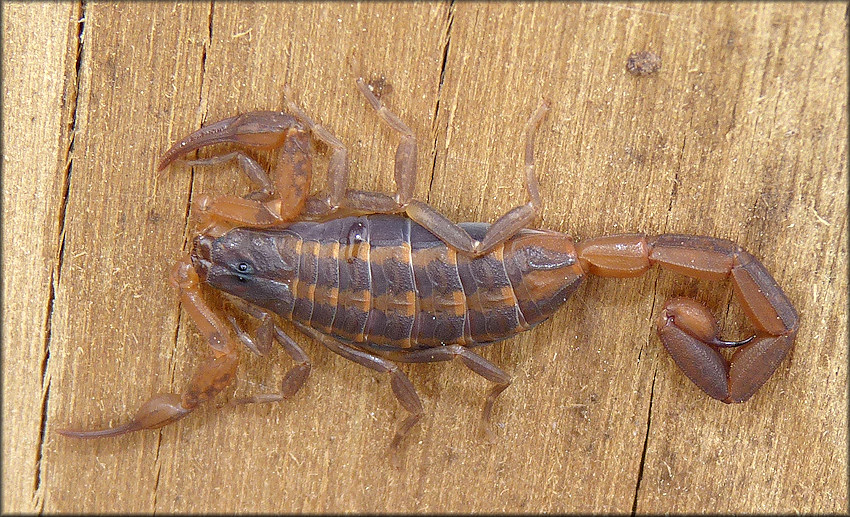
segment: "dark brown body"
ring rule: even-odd
[[[236,228],[216,240],[199,236],[193,251],[193,263],[202,281],[286,318],[358,347],[385,350],[424,348],[453,344],[471,347],[501,340],[526,330],[551,316],[577,288],[583,277],[571,238],[558,232],[524,229],[484,256],[472,259],[457,253],[430,232],[408,218],[389,214],[333,219],[326,222],[298,222],[282,230]],[[462,223],[462,227],[474,238],[482,238],[489,225],[481,223]]]

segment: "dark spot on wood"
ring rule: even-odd
[[[377,98],[381,99],[383,95],[387,95],[393,92],[393,88],[391,83],[387,81],[385,76],[383,74],[378,77],[373,77],[368,80],[367,84]]]
[[[625,66],[630,74],[638,76],[645,76],[650,75],[660,70],[662,61],[660,55],[649,51],[641,51],[630,55]]]
[[[153,209],[149,209],[147,216],[147,222],[151,224],[156,224],[161,220],[161,216]]]
[[[645,164],[646,158],[644,154],[640,152],[635,150],[632,146],[625,146],[624,149],[625,154],[637,165],[641,166]]]

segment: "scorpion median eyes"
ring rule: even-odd
[[[482,421],[487,432],[494,400],[512,381],[508,374],[471,350],[510,337],[548,319],[578,287],[586,274],[617,277],[639,276],[655,264],[693,278],[729,281],[756,333],[750,339],[732,342],[719,339],[717,321],[703,305],[684,297],[668,300],[657,323],[660,339],[684,373],[709,396],[727,403],[746,401],[772,375],[793,344],[798,328],[798,315],[780,287],[757,259],[730,241],[702,236],[625,234],[596,238],[575,244],[570,237],[555,231],[527,229],[541,206],[534,166],[533,136],[550,107],[544,102],[529,120],[525,152],[525,187],[530,201],[507,212],[494,223],[453,223],[427,205],[413,199],[417,145],[411,130],[376,98],[361,78],[356,84],[381,119],[401,135],[395,159],[396,195],[346,189],[349,163],[345,146],[288,99],[289,114],[281,112],[252,112],[208,125],[175,144],[161,159],[160,170],[192,151],[213,144],[229,142],[259,149],[279,149],[272,181],[256,161],[239,150],[184,164],[207,165],[235,160],[260,189],[246,196],[199,196],[194,204],[202,222],[190,254],[174,266],[171,277],[185,308],[213,351],[212,357],[201,365],[183,394],[160,394],[145,402],[131,421],[116,428],[92,431],[58,431],[67,437],[94,438],[163,426],[182,418],[233,382],[240,342],[257,354],[266,354],[276,339],[296,363],[284,377],[280,393],[255,396],[240,402],[274,402],[293,396],[308,378],[311,367],[307,354],[273,321],[273,312],[336,353],[363,366],[389,375],[395,396],[408,413],[391,443],[394,449],[424,413],[414,386],[395,363],[437,362],[458,358],[470,369],[493,383],[486,397]],[[229,325],[202,300],[202,283],[241,299],[240,308],[261,322],[253,338],[228,315]],[[310,136],[331,148],[327,192],[309,196],[312,172]],[[728,361],[718,349],[738,348]]]

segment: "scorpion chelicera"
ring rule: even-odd
[[[701,236],[624,234],[595,238],[574,244],[572,238],[557,231],[529,229],[541,206],[534,164],[534,136],[550,105],[544,100],[528,122],[525,150],[524,184],[529,200],[500,217],[495,223],[455,223],[413,197],[417,146],[412,130],[381,102],[361,78],[356,84],[381,119],[402,136],[395,157],[394,177],[397,190],[394,195],[347,189],[349,166],[346,147],[323,127],[312,120],[284,93],[289,112],[251,112],[207,125],[178,142],[161,157],[159,171],[178,160],[189,165],[210,165],[234,160],[260,189],[245,196],[198,196],[194,203],[202,228],[193,241],[191,252],[174,266],[170,280],[179,291],[182,304],[212,349],[212,357],[200,365],[183,394],[159,394],[145,402],[130,422],[115,428],[89,431],[61,430],[66,437],[95,438],[164,426],[182,418],[233,383],[241,344],[258,354],[266,354],[276,339],[296,364],[285,374],[280,391],[238,400],[247,403],[285,400],[297,392],[311,373],[311,363],[302,349],[273,321],[272,312],[342,357],[389,376],[393,393],[409,415],[400,425],[390,445],[395,448],[423,414],[423,406],[412,383],[396,363],[422,363],[460,359],[466,367],[494,384],[487,393],[481,423],[487,433],[494,400],[511,382],[510,375],[471,349],[505,339],[545,321],[571,296],[587,274],[629,278],[643,274],[654,264],[696,279],[731,281],[735,295],[756,332],[746,340],[728,342],[719,338],[718,322],[702,304],[684,297],[667,300],[656,326],[660,339],[682,371],[709,396],[727,403],[746,401],[768,380],[790,349],[798,331],[798,315],[784,293],[760,261],[729,240]],[[205,284],[234,296],[240,308],[261,322],[253,337],[228,314],[229,325],[202,299],[201,286]],[[239,150],[189,162],[181,158],[189,152],[218,143],[232,143],[263,150],[279,150],[272,181],[257,161]],[[311,195],[312,137],[331,151],[326,192]],[[729,360],[721,352],[721,348],[737,348]]]

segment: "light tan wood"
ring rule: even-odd
[[[70,130],[77,95],[74,68],[76,60],[78,7],[67,4],[5,4],[3,8],[3,184],[2,193],[3,215],[3,310],[2,343],[3,372],[2,511],[32,512],[43,506],[44,482],[41,475],[45,406],[49,394],[50,376],[45,370],[51,338],[54,289],[59,279],[64,213],[63,209],[72,134]],[[31,34],[43,34],[46,38],[34,46]]]
[[[37,5],[4,3],[3,194],[3,512],[225,512],[374,511],[726,513],[847,512],[847,38],[842,4],[493,4],[273,3]],[[275,405],[229,406],[234,397],[274,391],[291,362],[282,351],[264,359],[245,354],[235,387],[186,419],[165,428],[96,441],[74,441],[56,434],[62,427],[96,427],[123,422],[154,392],[180,392],[208,351],[180,306],[167,274],[193,237],[191,201],[196,194],[247,193],[251,186],[232,166],[154,168],[170,143],[205,124],[245,111],[283,108],[283,85],[289,83],[301,107],[348,146],[352,162],[351,188],[391,191],[396,134],[379,121],[353,84],[357,76],[385,84],[382,100],[412,128],[420,145],[416,195],[454,220],[491,221],[525,199],[522,180],[524,125],[544,96],[553,105],[535,146],[544,211],[537,225],[585,238],[620,232],[705,234],[734,240],[763,261],[802,315],[796,346],[771,380],[744,405],[725,405],[706,397],[682,375],[655,336],[654,322],[666,297],[693,295],[721,315],[727,338],[743,337],[748,328],[729,288],[654,271],[631,280],[591,278],[552,320],[523,335],[479,351],[515,379],[494,406],[497,441],[489,445],[477,432],[487,382],[457,363],[403,366],[419,391],[427,414],[407,439],[399,471],[386,458],[388,443],[405,413],[391,393],[388,379],[338,357],[286,326],[313,360],[313,374],[294,399]],[[647,50],[662,56],[661,70],[646,76],[630,75],[625,66],[630,53]],[[317,159],[317,184],[322,185],[325,160]]]

